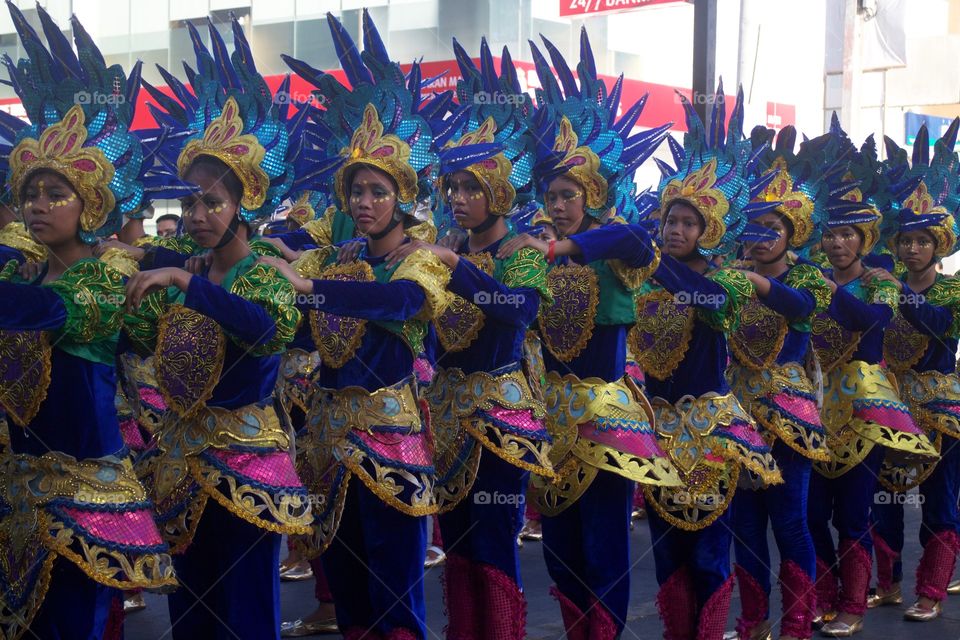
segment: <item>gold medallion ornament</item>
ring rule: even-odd
[[[51,347],[48,333],[40,331],[0,331],[0,405],[11,421],[20,427],[26,427],[38,413],[41,405],[46,398],[51,376]]]
[[[314,342],[320,356],[326,366],[333,368],[341,367],[353,358],[363,339],[366,329],[366,319],[335,315],[323,311],[315,310],[309,313],[311,330]],[[367,262],[360,260],[351,263],[330,265],[319,272],[319,279],[350,282],[370,282],[374,280],[373,270]]]
[[[661,380],[668,378],[684,358],[690,343],[695,321],[695,310],[691,305],[679,303],[675,295],[663,289],[657,289],[635,298],[637,321],[628,334],[628,344],[642,370],[647,374]]]
[[[540,308],[539,325],[544,343],[553,356],[562,362],[569,362],[578,356],[592,337],[599,296],[599,287],[597,275],[588,265],[569,264],[557,266],[550,270],[547,276],[547,284],[554,303]]]
[[[788,333],[788,326],[785,318],[771,309],[755,296],[746,300],[742,310],[738,329],[730,337],[729,343],[732,352],[741,364],[755,370],[767,369],[776,362]]]
[[[455,294],[450,303],[443,312],[434,321],[438,339],[445,351],[452,352],[458,352],[467,349],[478,336],[484,325],[485,315],[476,304],[465,299]],[[486,274],[492,276],[494,272],[494,259],[487,251],[482,253],[461,255],[460,258],[467,260]]]
[[[814,315],[811,324],[811,344],[815,351],[825,375],[834,370],[838,365],[848,362],[850,358],[856,351],[859,345],[861,334],[857,332],[849,331],[837,323],[827,312],[823,311]]]
[[[114,166],[106,157],[101,149],[94,146],[82,147],[88,136],[83,108],[75,104],[67,112],[61,121],[46,128],[41,134],[39,140],[25,137],[10,153],[10,181],[13,197],[18,206],[28,178],[39,170],[48,170],[63,176],[68,180],[83,204],[80,219],[81,230],[88,232],[94,232],[103,225],[108,215],[115,208],[115,197],[109,186],[114,176]]]
[[[225,347],[225,336],[218,323],[211,318],[179,304],[172,304],[159,320],[154,362],[159,389],[168,407],[182,417],[189,417],[202,410],[219,382],[224,361]]]
[[[185,176],[191,165],[198,157],[206,155],[219,159],[231,169],[243,186],[243,193],[239,205],[250,211],[258,209],[265,203],[270,180],[260,164],[265,156],[265,149],[253,134],[242,134],[244,124],[235,98],[231,97],[226,100],[220,115],[206,127],[203,138],[191,140],[182,150],[177,161],[177,166],[180,177]]]
[[[893,371],[899,374],[911,368],[919,362],[926,353],[929,345],[929,336],[918,330],[901,314],[896,312],[892,321],[884,331],[883,350],[884,359]]]

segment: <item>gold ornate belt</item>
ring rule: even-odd
[[[246,446],[287,450],[290,444],[289,434],[282,427],[273,407],[251,404],[234,410],[206,406],[189,418],[183,418],[171,412],[166,415],[159,442],[160,448],[167,453],[179,447],[182,456],[198,454],[208,447],[227,448],[231,446]]]
[[[509,409],[530,409],[536,418],[541,419],[545,416],[545,411],[542,403],[536,400],[522,369],[517,364],[515,369],[501,373],[480,371],[467,374],[458,368],[442,368],[437,370],[435,377],[428,391],[428,398],[433,406],[444,412],[448,407],[456,418],[468,417],[478,410],[490,410],[494,405]],[[498,371],[502,371],[509,367],[503,367]]]
[[[24,499],[34,506],[42,505],[58,498],[67,498],[74,502],[89,504],[109,504],[144,501],[146,494],[136,475],[129,459],[110,456],[100,458],[79,460],[69,455],[57,452],[51,452],[39,457],[23,454],[9,454],[0,459],[0,485],[10,499],[11,505]]]
[[[391,387],[383,387],[372,392],[358,386],[352,386],[339,389],[322,388],[317,391],[314,406],[319,408],[327,426],[335,432],[344,432],[351,430],[373,431],[375,427],[382,426],[408,427],[411,433],[419,432],[422,428],[416,393],[413,384],[412,378],[407,378]]]

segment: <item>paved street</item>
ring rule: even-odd
[[[917,536],[920,509],[907,507],[907,547],[905,556],[904,606],[875,609],[868,613],[864,632],[857,637],[871,640],[960,638],[960,596],[956,596],[946,604],[945,613],[940,619],[924,624],[902,621],[902,610],[912,603],[915,570],[919,555]],[[628,623],[622,640],[661,638],[662,631],[655,604],[656,587],[652,555],[649,551],[650,537],[645,521],[639,521],[632,535],[634,565],[632,585],[633,594]],[[543,563],[540,543],[527,542],[520,553],[529,603],[528,620],[528,638],[532,640],[554,640],[564,637],[558,606],[548,593],[550,582]],[[127,617],[126,640],[154,640],[170,637],[165,597],[147,595],[148,609]],[[311,611],[314,605],[312,580],[298,583],[283,583],[282,604],[284,619],[292,619]],[[429,639],[442,640],[445,623],[438,568],[428,572],[426,579],[428,609]],[[735,589],[729,626],[731,630],[739,608],[738,595]],[[771,538],[771,550],[776,548]],[[334,638],[338,636],[313,636]]]

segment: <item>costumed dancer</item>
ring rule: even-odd
[[[767,443],[760,436],[752,417],[740,404],[726,382],[727,334],[736,331],[745,304],[754,294],[753,284],[741,271],[713,268],[714,259],[733,254],[738,239],[770,238],[770,231],[748,225],[748,202],[758,194],[751,191],[751,148],[742,131],[743,95],[739,90],[726,135],[725,100],[721,83],[716,93],[709,132],[687,99],[682,97],[688,129],[682,146],[669,139],[676,170],[658,161],[664,176],[660,185],[660,226],[664,255],[651,283],[636,296],[637,324],[631,334],[631,349],[646,377],[646,386],[655,413],[658,441],[681,473],[682,487],[648,487],[645,494],[659,588],[657,603],[665,629],[664,638],[719,640],[724,632],[734,586],[729,557],[732,534],[730,504],[740,480],[762,485],[780,482],[780,475]],[[762,203],[760,210],[772,210],[778,202]]]
[[[440,229],[455,224],[469,233],[450,248],[411,242],[396,254],[398,258],[422,246],[435,253],[452,272],[448,290],[456,296],[434,323],[440,346],[435,377],[427,391],[436,450],[437,483],[435,491],[446,558],[444,585],[449,624],[445,635],[452,640],[489,639],[520,640],[526,636],[526,603],[521,584],[516,540],[523,521],[524,496],[530,473],[553,478],[540,381],[533,379],[523,353],[527,327],[536,320],[541,300],[549,301],[544,255],[528,247],[502,258],[497,251],[517,235],[506,223],[522,209],[534,210],[533,157],[525,136],[533,101],[522,92],[509,52],[504,49],[499,78],[484,38],[481,42],[481,68],[477,68],[456,40],[453,44],[462,75],[456,91],[460,105],[434,139],[440,151],[440,187],[444,193]]]
[[[295,436],[295,445],[306,433],[306,417],[312,405],[313,374],[319,364],[319,355],[312,336],[310,322],[301,322],[294,338],[288,345],[282,357],[277,382],[276,395]],[[300,538],[294,536],[287,540],[288,556],[280,565],[280,577],[282,581],[295,581],[313,579],[317,608],[306,616],[281,623],[281,637],[300,637],[323,633],[336,633],[338,629],[332,595],[319,557],[307,559],[302,545],[297,543]],[[322,215],[329,196],[323,191],[305,191],[294,198],[287,215],[288,220],[296,220],[297,230],[317,219],[319,211]],[[309,486],[311,469],[300,456],[296,469],[302,481]]]
[[[75,17],[71,22],[77,54],[44,9],[37,9],[49,46],[49,51],[18,9],[8,2],[12,20],[29,57],[15,65],[5,58],[12,85],[22,100],[31,124],[9,115],[0,116],[3,137],[15,143],[5,153],[14,200],[19,205],[32,241],[44,245],[47,259],[29,281],[19,278],[12,260],[0,274],[0,401],[10,423],[10,446],[0,459],[0,583],[5,587],[0,603],[0,637],[96,638],[122,636],[121,589],[168,589],[177,585],[168,549],[154,522],[153,507],[135,473],[120,432],[114,401],[116,388],[115,353],[123,321],[124,273],[94,256],[93,247],[99,236],[115,233],[124,214],[140,210],[145,198],[145,151],[140,139],[129,131],[139,85],[139,63],[128,78],[119,65],[107,68],[100,52]],[[116,98],[77,105],[77,92]]]
[[[767,543],[768,521],[773,530],[781,560],[779,576],[782,594],[781,639],[810,639],[815,606],[814,584],[816,565],[812,539],[807,525],[806,512],[812,460],[829,460],[814,387],[805,370],[812,314],[826,310],[832,295],[819,267],[789,258],[788,251],[800,252],[819,240],[821,221],[826,217],[827,185],[821,180],[819,159],[810,158],[812,144],[803,145],[798,155],[793,150],[797,131],[790,125],[779,132],[774,149],[760,152],[757,181],[766,184],[752,204],[751,221],[777,233],[774,241],[745,245],[747,275],[757,292],[743,306],[739,329],[728,338],[732,358],[726,374],[733,391],[757,423],[762,436],[770,444],[784,483],[763,489],[743,488],[737,493],[732,506],[736,572],[741,598],[741,613],[734,636],[742,639],[763,638],[770,636],[771,559]],[[773,132],[758,126],[750,136],[755,150],[769,145]],[[762,205],[771,202],[778,203],[772,211]]]
[[[537,110],[530,124],[536,158],[535,176],[538,193],[558,233],[558,239],[549,241],[524,233],[501,244],[497,258],[507,258],[523,247],[532,247],[547,257],[549,290],[554,302],[540,309],[539,326],[546,372],[545,402],[553,445],[549,456],[558,477],[555,481],[533,475],[528,493],[542,515],[543,551],[569,639],[613,639],[623,631],[627,615],[630,581],[629,529],[635,483],[678,485],[679,477],[656,443],[649,404],[625,372],[626,333],[634,321],[633,293],[657,266],[660,252],[640,225],[606,222],[618,213],[630,214],[634,204],[634,172],[664,139],[667,125],[630,136],[646,100],[630,105],[618,120],[622,76],[609,93],[597,74],[586,30],[581,30],[578,83],[555,45],[544,39],[560,83],[535,45],[530,43],[542,87],[537,92]]]
[[[851,153],[851,172],[843,175],[842,182],[831,184],[831,193],[847,202],[831,204],[821,242],[832,268],[826,273],[833,296],[828,310],[814,315],[811,339],[824,375],[824,397],[821,411],[831,461],[815,462],[808,502],[808,521],[817,557],[817,617],[823,620],[822,635],[844,638],[862,630],[871,570],[872,539],[869,532],[869,512],[886,450],[936,457],[936,450],[911,417],[909,407],[900,400],[895,384],[882,362],[883,331],[891,320],[898,295],[897,286],[868,272],[861,259],[870,253],[880,237],[880,214],[870,199],[877,187],[876,180],[863,179],[858,183],[852,179],[868,176],[856,169],[876,153],[869,140],[858,154],[834,118],[829,135],[835,139],[827,149],[827,164],[844,154]],[[829,528],[831,517],[840,539],[836,546]]]
[[[957,506],[960,481],[960,382],[957,377],[955,356],[960,330],[960,281],[939,274],[937,267],[942,259],[958,251],[958,225],[955,217],[960,204],[958,158],[954,148],[960,120],[956,118],[936,144],[931,162],[926,127],[921,127],[914,149],[912,168],[906,165],[906,153],[887,137],[887,174],[899,179],[889,188],[893,199],[884,210],[895,220],[892,244],[907,273],[900,281],[884,270],[875,270],[876,276],[894,283],[899,290],[897,313],[884,335],[884,360],[896,375],[902,397],[918,424],[937,442],[941,457],[936,463],[904,460],[888,454],[881,475],[881,484],[897,493],[885,494],[890,499],[874,506],[874,543],[877,548],[877,573],[881,583],[873,603],[879,605],[902,599],[899,576],[895,576],[894,565],[900,562],[904,536],[902,493],[918,485],[923,515],[919,535],[923,551],[916,575],[917,602],[903,613],[907,620],[924,621],[936,618],[941,612],[960,543]]]
[[[334,599],[339,627],[346,638],[374,637],[392,639],[425,638],[426,629],[423,579],[427,515],[435,513],[433,445],[428,423],[422,418],[414,362],[421,352],[430,321],[447,305],[449,270],[429,251],[416,251],[393,263],[396,252],[408,240],[404,228],[415,224],[414,208],[429,205],[438,162],[433,146],[433,103],[422,104],[420,68],[414,64],[408,84],[398,64],[391,61],[368,14],[364,11],[362,55],[337,18],[327,15],[335,46],[351,88],[295,59],[284,57],[291,68],[324,93],[326,110],[317,116],[315,133],[323,149],[341,163],[334,176],[332,189],[339,209],[347,213],[366,240],[356,262],[338,263],[335,246],[305,252],[293,266],[273,259],[301,294],[298,301],[307,312],[320,362],[313,375],[314,386],[305,437],[298,439],[298,454],[311,468],[311,493],[326,496],[314,524],[310,553],[320,554]]]
[[[173,638],[279,638],[279,553],[281,534],[307,534],[312,519],[310,506],[289,454],[291,437],[274,406],[273,396],[282,350],[293,337],[300,318],[292,286],[271,267],[260,263],[248,244],[254,228],[296,187],[294,172],[305,116],[287,121],[285,104],[277,107],[256,68],[241,25],[232,20],[235,51],[230,58],[220,32],[209,22],[212,56],[194,26],[188,25],[197,58],[197,70],[187,67],[193,92],[163,70],[174,97],[150,91],[162,108],[151,109],[161,126],[194,130],[185,143],[159,147],[156,179],[185,183],[180,203],[192,241],[212,255],[197,275],[173,266],[139,273],[127,284],[128,334],[143,349],[153,350],[157,383],[168,409],[149,455],[142,463],[157,503],[161,528],[176,553],[175,561],[184,588],[168,597]]]

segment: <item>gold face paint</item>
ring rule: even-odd
[[[71,194],[68,198],[56,201],[50,202],[50,208],[64,207],[73,202],[77,200],[76,194]]]

